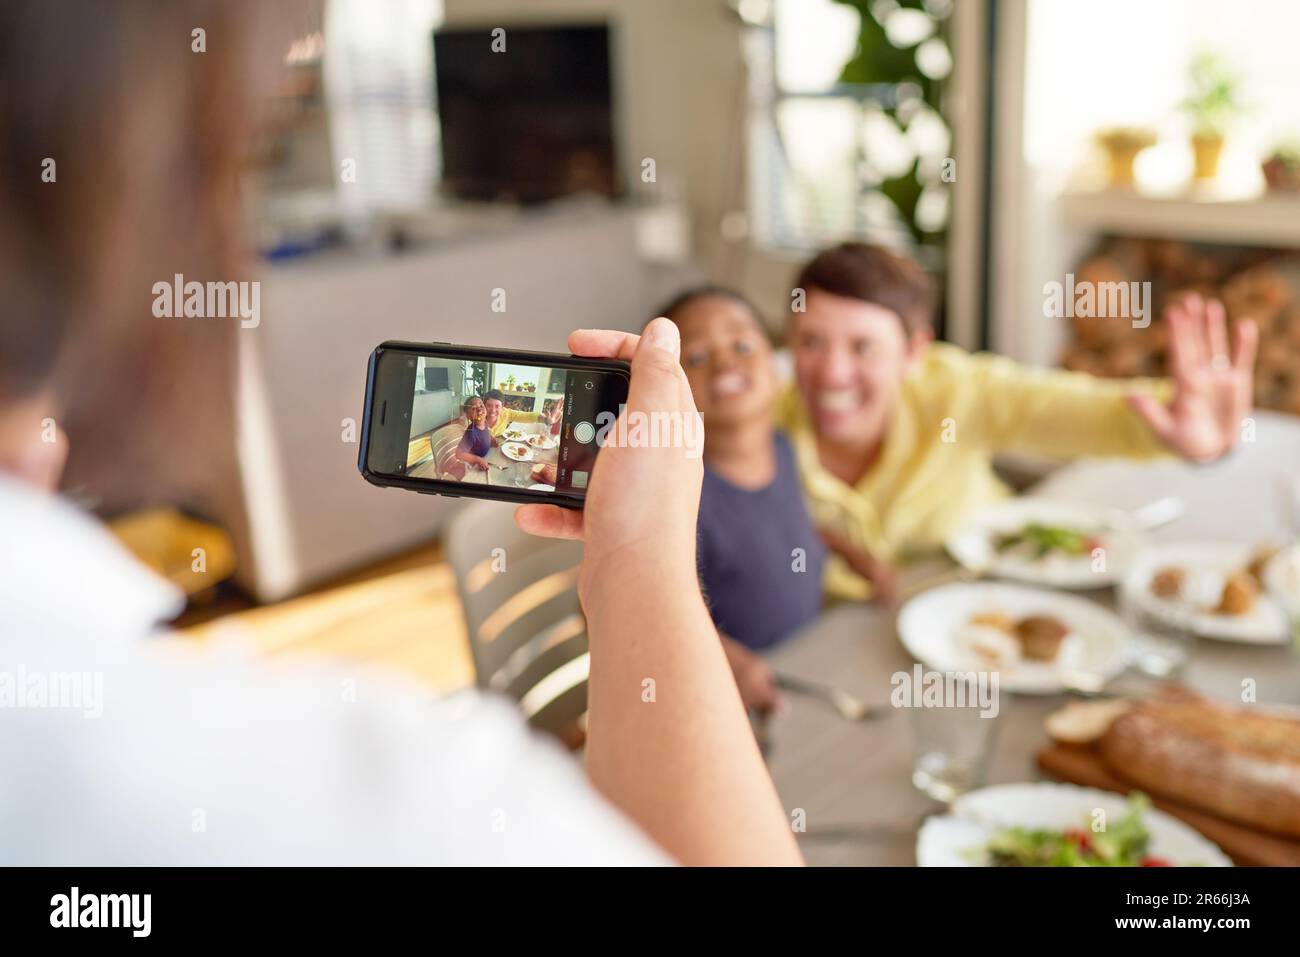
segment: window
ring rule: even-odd
[[[752,80],[751,161],[751,206],[759,239],[770,246],[808,248],[852,237],[913,248],[925,258],[933,258],[941,247],[948,220],[948,185],[952,182],[951,132],[940,111],[945,82],[953,66],[946,33],[952,0],[853,0],[776,0],[770,3],[740,2],[739,11],[751,24],[746,46]]]

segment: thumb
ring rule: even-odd
[[[1175,426],[1171,410],[1152,395],[1144,393],[1130,393],[1127,398],[1131,406],[1159,438],[1166,441],[1172,434]]]
[[[631,361],[631,379],[628,402],[628,408],[645,411],[669,411],[681,409],[684,373],[680,364],[680,332],[673,322],[665,318],[656,318],[646,326]]]

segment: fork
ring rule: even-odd
[[[775,677],[777,686],[781,689],[813,698],[833,708],[844,719],[853,722],[869,720],[882,715],[887,710],[882,706],[872,706],[840,688],[783,674],[777,673]]]

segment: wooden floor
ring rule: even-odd
[[[453,578],[436,543],[359,571],[301,597],[268,606],[250,607],[249,603],[227,598],[182,618],[177,629],[188,638],[202,641],[224,636],[247,640],[270,656],[304,654],[392,666],[420,680],[434,690],[445,693],[473,683],[473,670]]]

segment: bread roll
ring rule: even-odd
[[[1300,838],[1300,719],[1266,712],[1229,708],[1198,698],[1148,701],[1115,719],[1099,741],[1099,750],[1107,769],[1146,791],[1256,828]]]

